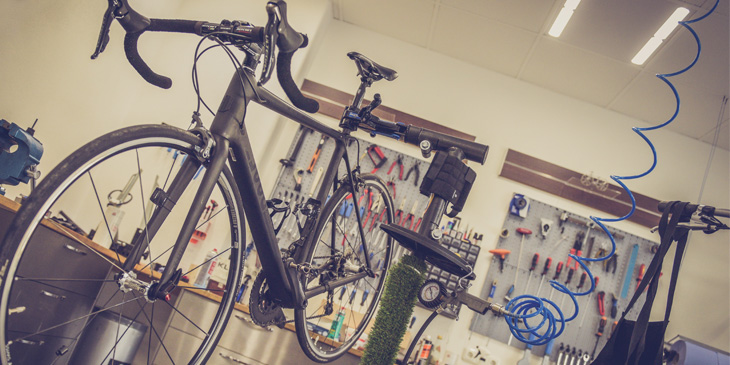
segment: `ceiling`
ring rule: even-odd
[[[612,110],[654,125],[666,122],[676,109],[675,99],[665,84],[654,76],[659,73],[673,73],[691,63],[697,48],[689,31],[682,27],[675,30],[652,57],[642,66],[633,65],[630,60],[678,6],[690,9],[688,20],[704,15],[714,4],[714,0],[582,0],[559,39],[549,36],[547,32],[565,0],[333,0],[334,18],[491,70]],[[720,120],[718,147],[730,150],[730,124],[727,110],[720,118],[723,97],[729,95],[730,81],[728,0],[720,0],[718,7],[709,17],[692,25],[702,41],[702,53],[696,65],[686,73],[670,78],[680,92],[681,106],[679,116],[667,128],[695,139],[712,144]]]

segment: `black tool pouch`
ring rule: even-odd
[[[596,359],[592,364],[621,365],[636,365],[661,364],[664,338],[672,306],[674,293],[680,265],[686,246],[688,230],[677,226],[687,203],[671,202],[665,210],[659,224],[659,231],[661,238],[661,243],[657,252],[649,266],[644,277],[622,315],[614,331]],[[649,318],[657,290],[663,260],[674,240],[678,243],[676,249],[664,320],[660,321],[650,322]],[[646,300],[636,320],[626,320],[626,316],[648,285]]]
[[[438,151],[435,155],[431,164],[420,186],[420,192],[429,197],[432,193],[442,198],[452,204],[452,210],[446,214],[453,218],[462,210],[476,177],[476,173],[458,158],[450,155],[446,152]]]

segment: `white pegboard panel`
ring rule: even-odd
[[[569,297],[552,288],[548,282],[554,278],[558,263],[563,261],[564,267],[558,280],[565,285],[568,275],[567,256],[578,240],[583,246],[581,256],[588,256],[588,247],[593,241],[591,256],[595,257],[599,248],[611,249],[610,239],[599,227],[589,228],[590,219],[529,198],[529,209],[524,217],[507,213],[503,227],[503,233],[498,239],[497,248],[511,251],[504,263],[504,270],[500,273],[499,260],[494,254],[481,294],[481,298],[488,298],[493,282],[498,282],[492,301],[506,305],[505,297],[511,285],[515,286],[514,292],[509,296],[514,297],[525,294],[547,298],[558,304],[566,317],[573,314],[573,306]],[[576,296],[580,309],[577,318],[568,323],[564,333],[556,340],[552,357],[554,361],[557,357],[557,348],[563,343],[590,353],[596,343],[596,334],[601,316],[598,311],[597,293],[603,291],[605,312],[608,322],[599,343],[597,354],[608,339],[613,322],[618,320],[633,294],[637,284],[636,278],[641,264],[648,266],[653,256],[652,249],[656,243],[610,227],[616,243],[616,270],[607,272],[603,261],[588,264],[593,275],[599,278],[597,289],[588,296]],[[504,318],[488,314],[475,316],[470,329],[473,331],[521,349],[525,348],[524,344],[514,339],[510,340],[510,333]],[[587,280],[582,289],[577,289],[583,270],[578,266],[567,288],[575,292],[584,292],[590,285]],[[635,266],[627,273],[630,257],[635,244],[638,248]],[[611,293],[618,299],[616,318],[611,318]],[[552,226],[544,238],[541,233],[541,227],[545,220],[552,221]],[[545,277],[541,276],[547,257],[552,259],[551,267]],[[518,227],[528,229],[533,234],[525,235],[520,253],[522,234],[517,232]],[[532,354],[544,356],[545,346],[532,348]],[[539,260],[533,272],[529,271],[535,253],[539,254]],[[622,297],[622,291],[627,275],[629,280],[627,293]],[[634,307],[639,308],[643,305],[644,297],[640,297]],[[576,267],[574,259],[569,267]],[[581,234],[585,239],[579,241]]]
[[[428,201],[428,197],[421,195],[419,191],[420,184],[429,166],[428,162],[384,147],[378,146],[386,158],[385,163],[375,171],[375,166],[367,154],[368,148],[374,143],[359,139],[348,144],[347,151],[352,169],[356,167],[359,161],[361,172],[366,173],[373,172],[387,182],[391,180],[395,188],[395,195],[393,189],[389,184],[389,190],[393,196],[393,203],[396,210],[402,207],[404,220],[411,211],[415,211],[416,220],[422,216],[425,211]],[[304,134],[304,140],[298,155],[293,162],[293,166],[285,168],[277,180],[270,197],[282,199],[290,203],[292,207],[297,203],[302,203],[309,198],[319,169],[326,170],[335,148],[335,142],[331,139],[326,139],[312,173],[307,172],[313,156],[322,138],[321,134],[300,128],[293,141],[286,157],[289,157],[298,139]],[[298,238],[298,233],[295,227],[295,219],[291,216],[284,224],[278,236],[280,247],[285,247]],[[295,174],[302,169],[302,186],[300,191],[295,191]],[[345,162],[341,162],[339,168],[338,178],[346,174]],[[404,167],[401,180],[399,165],[393,165],[400,158]],[[274,218],[275,227],[277,226],[281,215]],[[413,167],[418,165],[418,173]]]

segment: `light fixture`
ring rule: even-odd
[[[638,65],[642,65],[656,50],[662,43],[672,32],[677,27],[679,22],[683,20],[689,13],[688,9],[680,7],[673,12],[673,13],[665,22],[654,35],[642,48],[634,57],[631,62]]]
[[[548,32],[548,34],[554,37],[559,37],[570,19],[581,0],[566,0],[566,1],[563,7],[556,18],[556,19],[552,26]]]

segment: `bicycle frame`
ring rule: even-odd
[[[371,270],[332,282],[327,288],[317,287],[304,293],[299,284],[292,288],[297,270],[289,267],[283,262],[272,220],[269,214],[264,193],[254,158],[244,119],[248,103],[253,101],[275,112],[331,138],[337,143],[315,197],[318,201],[325,203],[330,187],[335,183],[340,162],[346,155],[346,143],[351,139],[349,130],[339,131],[320,122],[287,103],[266,89],[258,85],[252,74],[244,68],[236,69],[209,130],[215,143],[210,160],[195,197],[158,284],[151,289],[150,297],[162,298],[179,279],[180,272],[178,266],[200,216],[224,165],[228,161],[242,197],[245,214],[250,227],[256,227],[251,232],[273,299],[283,307],[301,306],[307,298],[371,275]],[[162,204],[156,209],[138,242],[133,243],[135,248],[122,269],[129,270],[138,262],[147,245],[146,237],[153,237],[167,215],[169,209],[161,209],[176,201],[201,164],[197,158],[188,158],[170,186]],[[303,247],[309,247],[315,237],[306,237]],[[301,262],[303,250],[299,250],[293,262]],[[348,175],[352,172],[349,160],[345,158]],[[370,269],[369,254],[365,251],[366,265]],[[355,208],[357,220],[361,221],[359,209]],[[365,237],[361,226],[359,235]],[[241,216],[233,220],[240,222]]]

